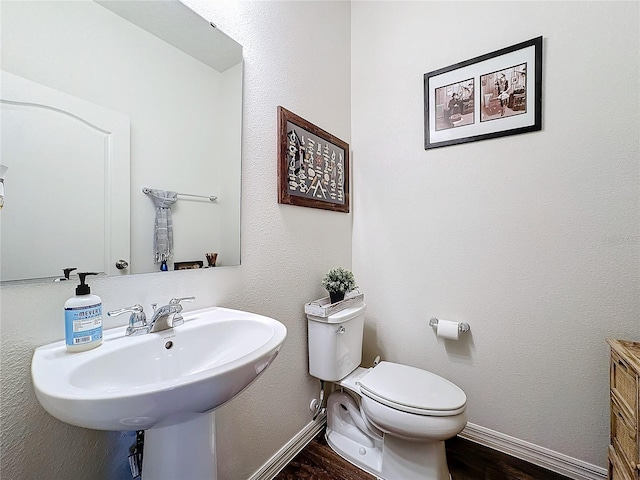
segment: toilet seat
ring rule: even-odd
[[[359,384],[361,394],[381,404],[403,412],[427,416],[453,416],[464,412],[466,405],[466,395],[461,389],[451,382],[433,373],[410,366],[383,361],[361,378]]]

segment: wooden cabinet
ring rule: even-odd
[[[639,405],[640,349],[640,343],[609,339],[607,341],[611,348],[610,373],[610,445],[608,450],[609,470],[609,480],[640,480],[640,458],[639,441],[640,423]]]

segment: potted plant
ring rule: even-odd
[[[345,294],[357,288],[354,276],[352,272],[341,267],[337,267],[329,270],[325,275],[322,281],[322,285],[329,293],[332,304],[344,299]]]

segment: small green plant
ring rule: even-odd
[[[322,286],[330,293],[347,293],[357,288],[354,276],[352,272],[341,267],[337,267],[329,270],[325,275],[322,281]]]

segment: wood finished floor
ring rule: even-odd
[[[446,443],[448,462],[452,480],[570,480],[566,477],[529,463],[466,440],[456,437]],[[277,475],[273,480],[375,480],[377,478],[360,470],[333,452],[324,439],[324,431],[295,457],[286,468]]]

